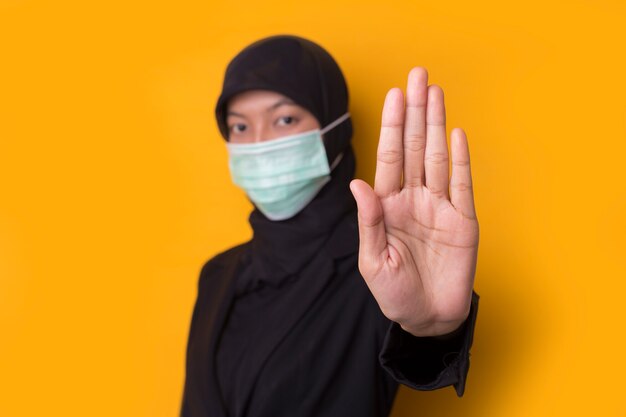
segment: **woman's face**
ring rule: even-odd
[[[229,142],[234,143],[250,143],[271,140],[284,136],[315,129],[320,127],[319,123],[313,114],[287,97],[277,92],[266,90],[247,90],[232,97],[227,104],[227,122],[229,134]]]

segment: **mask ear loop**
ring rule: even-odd
[[[337,125],[345,120],[349,117],[350,117],[350,112],[346,112],[346,113],[322,129],[320,132],[322,135],[333,128]]]
[[[330,167],[330,170],[333,171],[334,169],[338,164],[342,158],[344,154],[344,152],[341,152],[335,159]]]
[[[320,134],[322,135],[333,128],[345,120],[349,117],[350,117],[350,112],[346,112],[345,114],[341,116],[321,130],[320,129]],[[334,160],[331,165],[330,167],[330,171],[333,171],[340,161],[342,159],[344,152],[341,152]],[[326,139],[322,136],[322,140]]]

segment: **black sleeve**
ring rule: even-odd
[[[391,321],[379,355],[379,360],[382,367],[393,376],[396,381],[417,390],[432,390],[453,385],[459,398],[463,396],[469,365],[469,359],[477,313],[479,297],[473,290],[470,311],[468,317],[458,329],[447,335],[432,337],[417,337],[402,329],[398,323]]]

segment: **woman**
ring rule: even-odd
[[[409,73],[406,118],[401,90],[391,89],[385,102],[374,190],[361,180],[354,180],[355,158],[351,143],[353,129],[348,110],[348,91],[342,72],[331,56],[317,44],[297,36],[277,35],[256,41],[244,49],[229,63],[215,112],[219,129],[227,144],[232,180],[245,191],[254,208],[249,218],[254,238],[208,259],[201,270],[188,341],[186,376],[181,411],[181,417],[259,416],[388,416],[400,382],[420,391],[454,385],[458,396],[463,395],[479,298],[472,290],[478,242],[478,227],[471,194],[468,150],[460,129],[454,129],[452,187],[448,195],[448,160],[441,89],[426,89],[426,72],[418,66]]]

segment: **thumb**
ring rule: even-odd
[[[379,198],[369,184],[359,179],[355,179],[350,182],[350,189],[357,203],[358,213],[358,220],[360,241],[359,254],[359,268],[364,278],[369,278],[379,270],[382,266],[387,257],[387,240],[385,228],[383,209]]]

